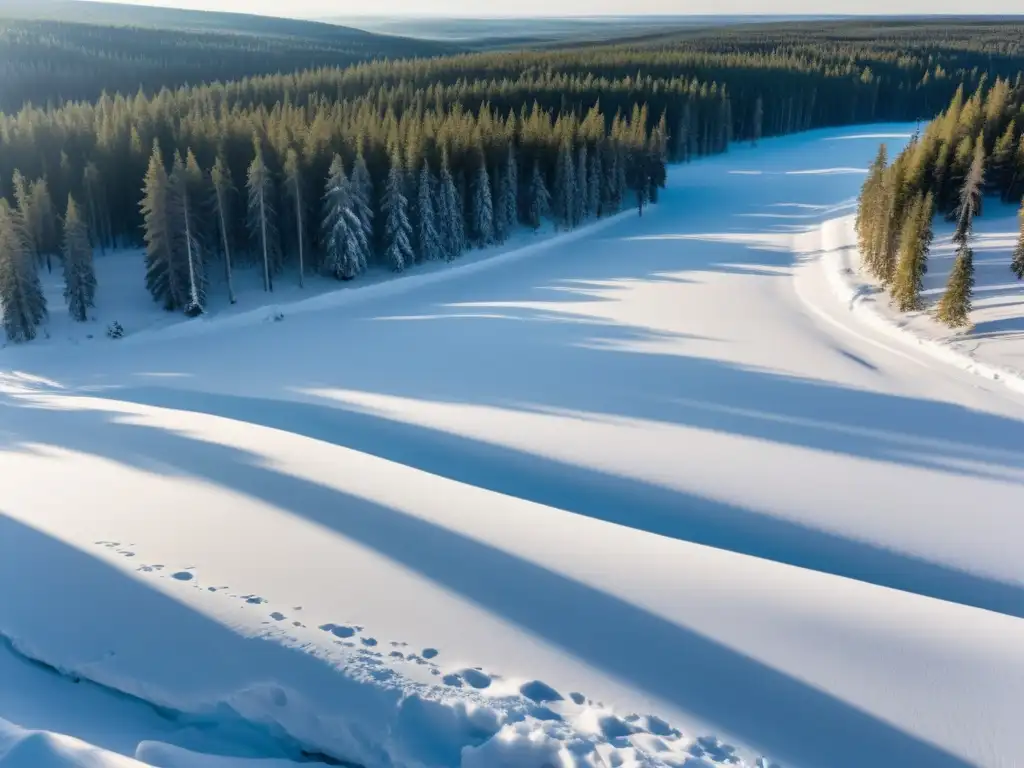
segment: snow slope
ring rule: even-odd
[[[277,322],[209,322],[201,333],[153,335],[148,342],[8,348],[0,352],[0,585],[0,630],[20,653],[164,708],[175,721],[238,732],[237,745],[269,744],[291,759],[315,752],[367,766],[715,765],[765,756],[786,766],[1014,766],[1024,760],[1018,705],[1024,689],[1024,564],[1012,543],[1024,536],[1024,397],[958,370],[855,320],[830,289],[821,222],[847,214],[880,139],[896,151],[910,128],[878,126],[782,138],[673,171],[659,206],[480,269],[447,270],[443,277],[336,302],[328,294]],[[139,728],[138,759],[201,746]],[[90,727],[20,721],[13,722],[90,739]]]

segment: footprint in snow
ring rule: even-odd
[[[377,639],[370,637],[361,638],[362,643],[366,646],[372,647],[377,645]]]
[[[445,675],[442,679],[442,682],[447,685],[461,688],[463,684],[463,681],[460,675],[452,673],[452,674]]]
[[[436,649],[432,648],[427,648],[422,651],[422,657],[429,660],[435,658],[439,653]]]
[[[332,623],[328,623],[320,626],[319,628],[324,631],[329,632],[340,638],[349,638],[355,636],[356,630],[350,626],[340,625],[336,625]]]
[[[535,680],[523,684],[520,688],[520,693],[527,698],[537,703],[543,703],[563,700],[563,696],[550,686],[541,681]]]
[[[491,685],[492,681],[491,677],[485,673],[477,669],[471,668],[460,670],[459,674],[465,682],[474,688],[479,689],[485,689]]]
[[[180,571],[172,574],[172,578],[176,580],[183,581],[190,581],[194,578],[193,574],[186,571]]]
[[[573,702],[578,705],[583,705],[585,702],[585,697],[581,693],[575,692],[569,693],[569,695]]]
[[[274,612],[270,614],[270,617],[276,621],[283,621],[286,617],[285,615],[279,612]]]

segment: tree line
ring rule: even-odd
[[[317,270],[347,281],[373,264],[399,270],[420,261],[455,257],[466,248],[502,241],[516,225],[568,227],[635,203],[641,212],[664,182],[666,164],[726,151],[733,141],[855,121],[908,118],[938,95],[986,80],[977,69],[943,69],[939,54],[893,63],[879,53],[881,76],[842,47],[797,45],[764,51],[714,42],[695,50],[687,44],[612,45],[557,51],[492,53],[365,63],[147,92],[105,94],[95,102],[74,102],[0,115],[0,192],[8,201],[9,224],[26,232],[27,257],[0,256],[0,268],[19,260],[47,267],[60,260],[60,228],[53,201],[73,200],[94,249],[147,246],[147,288],[165,308],[192,313],[203,312],[212,270],[222,271],[230,295],[232,263],[260,265],[267,291],[292,266],[300,277]],[[38,322],[26,311],[23,326]]]
[[[1021,201],[1024,194],[1024,85],[999,78],[990,85],[984,79],[968,98],[963,88],[958,88],[947,108],[889,164],[885,146],[881,147],[862,188],[857,211],[856,226],[861,254],[867,270],[889,289],[894,304],[903,312],[922,309],[921,293],[929,250],[933,239],[932,222],[937,213],[954,223],[953,241],[958,249],[945,291],[936,307],[936,318],[954,329],[969,325],[974,278],[972,239],[975,218],[982,215],[985,196],[998,196],[1005,202]],[[1024,278],[1024,201],[1021,202],[1021,237],[1015,249],[1011,269],[1018,279]]]

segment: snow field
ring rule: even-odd
[[[200,333],[135,336],[139,341],[1,351],[0,418],[0,500],[0,584],[0,630],[20,652],[237,738],[213,745],[124,717],[130,750],[94,723],[58,722],[22,705],[0,712],[22,727],[61,731],[153,766],[191,749],[192,766],[211,756],[300,758],[302,749],[368,766],[751,765],[763,754],[785,766],[1013,766],[1024,753],[1017,703],[1024,688],[1024,571],[1010,542],[1024,534],[1023,400],[856,322],[830,289],[821,223],[848,213],[882,132],[896,150],[909,128],[809,132],[674,170],[658,207],[548,241],[536,258],[508,257],[312,299],[278,323],[209,320]],[[27,684],[14,699],[32,702]]]

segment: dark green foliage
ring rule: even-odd
[[[958,250],[945,292],[939,302],[936,311],[937,319],[952,328],[966,327],[970,322],[969,317],[972,306],[971,296],[975,280],[974,276],[973,251],[969,246],[965,245]]]
[[[1024,279],[1024,201],[1022,201],[1021,208],[1018,215],[1020,226],[1020,233],[1013,255],[1011,269],[1018,279]]]
[[[0,310],[7,339],[13,342],[29,341],[35,338],[38,326],[47,315],[46,306],[26,226],[19,212],[11,209],[5,201],[0,201]]]
[[[88,310],[94,307],[96,289],[97,285],[93,265],[92,245],[89,243],[87,227],[74,198],[69,196],[64,221],[63,257],[65,282],[64,297],[68,305],[70,316],[78,322],[84,322],[87,318]]]

